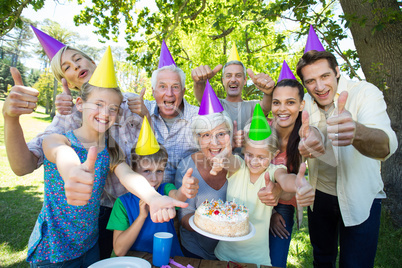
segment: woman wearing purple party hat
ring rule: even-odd
[[[201,259],[215,259],[214,250],[218,242],[217,240],[206,237],[194,231],[189,223],[190,216],[193,216],[197,208],[206,200],[226,200],[226,195],[227,183],[225,170],[218,172],[213,172],[211,159],[220,153],[225,148],[232,138],[232,132],[233,126],[231,120],[224,110],[208,81],[205,88],[198,115],[192,121],[191,128],[194,141],[200,150],[185,158],[179,163],[176,174],[175,184],[178,189],[182,184],[182,179],[187,168],[193,168],[193,176],[199,180],[199,190],[196,197],[185,202],[190,206],[179,211],[180,229],[180,235],[183,252],[186,257],[191,257]]]

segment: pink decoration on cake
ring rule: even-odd
[[[249,224],[249,220],[248,209],[243,205],[239,205],[232,201],[212,200],[203,202],[202,205],[197,208],[194,218],[194,224],[202,230],[211,234],[228,237],[236,237],[248,235],[250,231]]]

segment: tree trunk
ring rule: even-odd
[[[53,94],[53,98],[51,110],[51,114],[50,115],[52,119],[53,119],[56,113],[56,108],[55,104],[57,93],[58,82],[55,77],[54,79],[54,83],[53,90],[54,88]]]
[[[384,202],[385,208],[391,211],[391,215],[398,227],[402,226],[402,180],[402,156],[401,147],[402,99],[402,22],[400,19],[394,20],[393,23],[385,24],[384,27],[373,32],[374,27],[379,24],[380,19],[388,21],[387,17],[392,13],[400,15],[401,10],[396,0],[380,0],[372,1],[350,0],[340,0],[341,5],[345,15],[355,15],[359,18],[367,18],[365,24],[361,25],[355,20],[349,25],[360,61],[362,69],[366,77],[367,81],[372,83],[379,87],[383,92],[388,109],[387,110],[391,120],[391,125],[397,136],[399,145],[395,154],[386,161],[382,163],[382,176],[388,198]]]

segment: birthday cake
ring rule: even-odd
[[[198,207],[195,213],[194,220],[195,225],[202,230],[215,235],[229,237],[237,237],[249,234],[249,217],[248,210],[245,206],[237,204],[233,201],[228,201],[224,202],[221,200],[214,200],[210,201],[204,201],[201,206]]]

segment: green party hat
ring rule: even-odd
[[[254,109],[253,115],[250,128],[249,134],[249,138],[252,140],[256,141],[263,140],[267,138],[271,135],[271,130],[267,120],[261,107],[259,103],[257,103]]]

